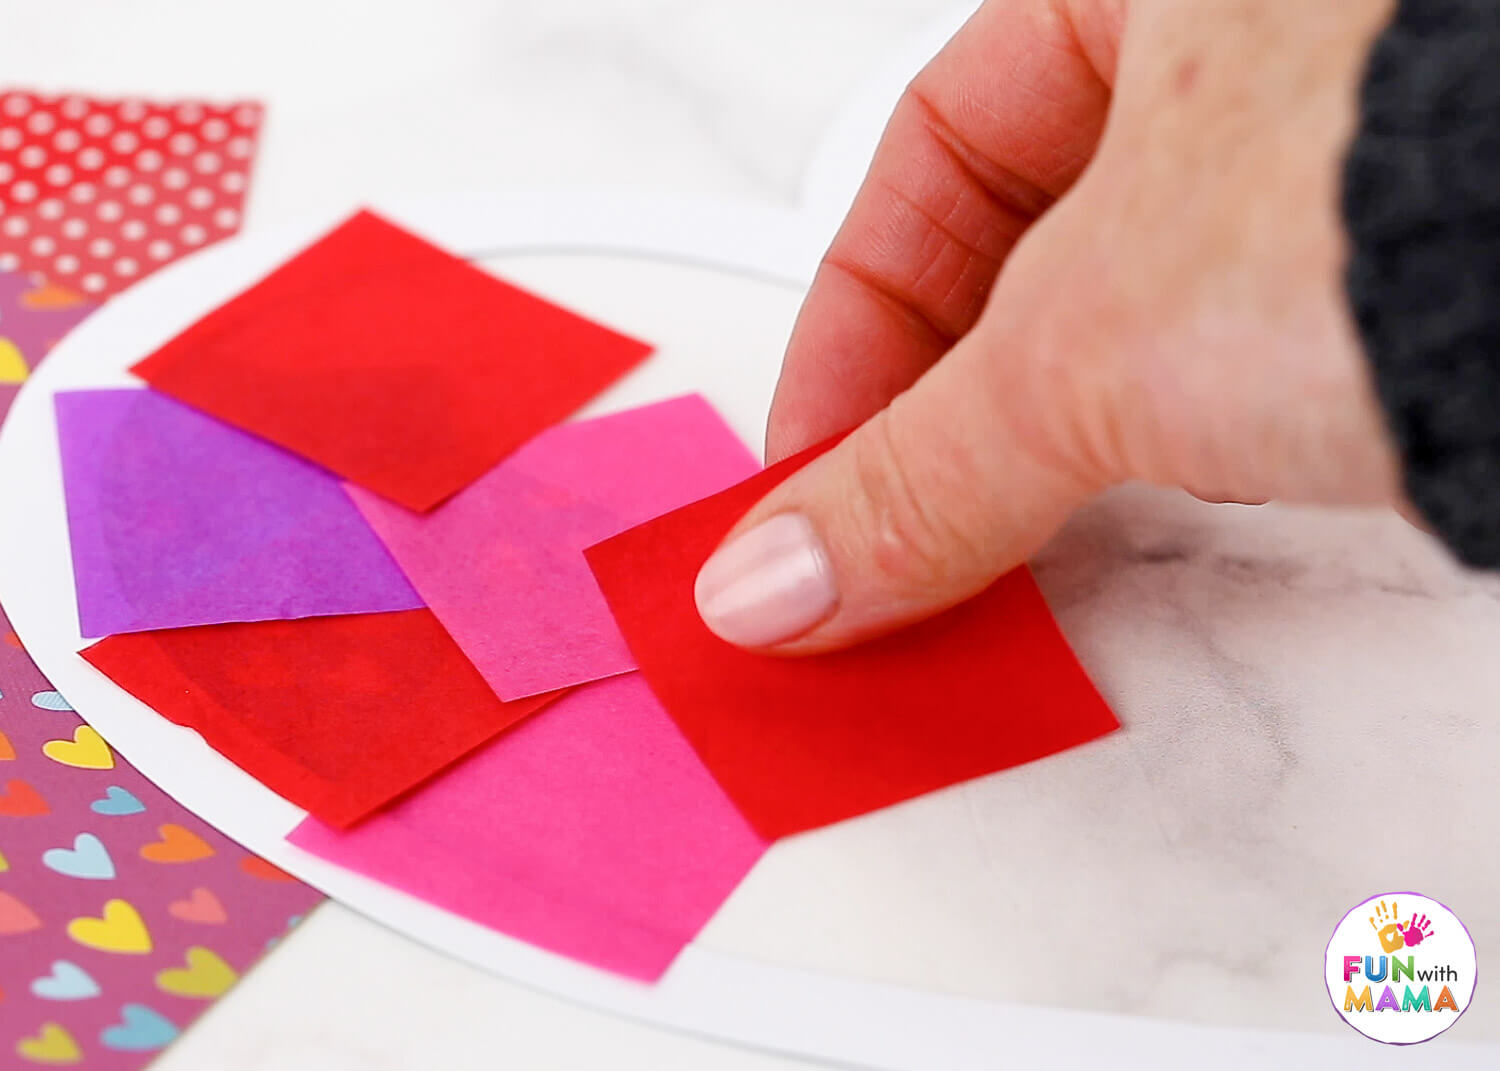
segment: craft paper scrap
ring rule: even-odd
[[[56,284],[91,298],[107,297],[167,263],[237,231],[263,112],[255,102],[146,101],[138,99],[109,99],[0,90],[0,269],[39,273]]]
[[[0,615],[0,620],[0,843],[0,1068],[76,1066],[97,1071],[140,1071],[322,899],[319,893],[257,858],[174,802],[91,732],[27,657]]]
[[[587,558],[646,679],[713,774],[759,832],[772,839],[854,816],[945,786],[1049,755],[1118,728],[1118,723],[1079,666],[1027,569],[1016,570],[973,599],[921,624],[847,651],[797,659],[748,653],[719,640],[702,625],[693,597],[695,573],[734,524],[768,491],[823,450],[826,444],[774,466],[728,491],[663,516],[588,549]]]
[[[320,901],[321,895],[222,836],[160,791],[87,728],[27,656],[0,613],[0,913],[0,1066],[78,1066],[105,1071],[139,1071],[211,1005],[223,986],[246,971]],[[95,293],[108,293],[131,275],[108,277],[119,257],[109,227],[125,242],[146,241],[149,264],[122,264],[143,274],[196,245],[176,242],[171,229],[202,226],[206,236],[228,233],[237,221],[220,214],[218,231],[208,231],[213,214],[237,210],[252,142],[233,142],[246,156],[217,175],[220,191],[237,194],[204,208],[202,193],[184,183],[176,199],[156,190],[145,205],[137,184],[125,186],[126,197],[97,197],[99,176],[85,166],[66,175],[54,169],[48,195],[28,201],[35,213],[7,199],[23,167],[36,168],[35,151],[65,150],[80,129],[66,125],[38,134],[47,118],[18,121],[10,94],[0,94],[0,164],[16,168],[0,186],[4,209],[0,226],[0,263],[30,270],[0,272],[0,416],[26,377],[9,358],[14,347],[29,374],[72,326],[98,306],[81,295],[83,277],[96,272],[107,280]],[[76,939],[100,933],[85,922],[114,920],[151,941],[149,952],[128,952]],[[211,986],[192,992],[163,986],[189,965],[208,965]],[[72,286],[36,278],[37,270],[70,280]],[[96,136],[104,119],[88,114]],[[103,237],[111,246],[79,249]],[[76,147],[88,148],[86,129]]]
[[[147,389],[64,391],[55,400],[81,631],[86,637],[206,624],[413,609],[423,602],[330,473],[296,456]]]
[[[353,482],[409,508],[423,512],[462,489],[537,432],[558,422],[646,357],[651,348],[523,291],[368,212],[362,211],[139,363],[133,370],[162,391],[307,457]]]
[[[724,489],[759,470],[757,461],[703,398],[693,395],[546,430],[461,493],[428,514],[418,515],[353,487],[350,493],[434,613],[501,698],[509,700],[626,672],[635,666],[582,554],[585,547],[674,508]]]
[[[556,697],[548,694],[512,703],[500,702],[428,610],[211,626],[111,636],[81,654],[123,688],[171,720],[199,731],[213,748],[271,789],[333,826],[348,827],[422,782]]]
[[[99,305],[62,288],[34,281],[22,272],[0,270],[0,420],[5,415],[30,374],[54,344]],[[0,232],[0,252],[15,245]]]
[[[36,283],[21,272],[0,270],[0,389],[9,388],[8,399],[57,341],[98,306],[62,288]],[[0,235],[0,250],[10,245]]]
[[[702,927],[766,849],[766,842],[749,827],[704,768],[638,673],[575,688],[544,713],[502,736],[410,797],[345,834],[309,819],[288,839],[321,857],[514,937],[632,978],[655,980]]]

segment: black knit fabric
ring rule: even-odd
[[[1397,14],[1372,51],[1362,92],[1360,125],[1345,166],[1343,208],[1353,247],[1346,286],[1384,408],[1403,457],[1407,492],[1416,506],[1461,559],[1478,566],[1500,566],[1500,0],[1401,0]]]

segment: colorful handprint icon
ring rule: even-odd
[[[1392,900],[1388,908],[1385,899],[1380,899],[1374,915],[1370,917],[1370,925],[1376,930],[1383,951],[1389,954],[1401,950],[1405,945],[1404,927],[1397,917],[1398,909],[1397,901]]]
[[[1426,914],[1413,914],[1401,931],[1405,945],[1409,947],[1418,945],[1432,934],[1432,924]]]

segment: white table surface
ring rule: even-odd
[[[366,201],[428,192],[602,185],[792,203],[819,136],[860,80],[950,5],[939,0],[571,0],[551,4],[505,0],[340,0],[258,0],[253,4],[171,0],[86,0],[64,4],[0,0],[0,70],[7,85],[153,96],[258,97],[270,105],[247,214],[247,227],[265,227]],[[675,1035],[577,1008],[452,961],[333,904],[326,904],[153,1065],[164,1071],[385,1071],[389,1069],[718,1069],[744,1071],[805,1066],[799,1062]]]

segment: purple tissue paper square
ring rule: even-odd
[[[422,600],[332,475],[286,451],[147,389],[61,391],[55,400],[81,630],[84,637],[197,625],[421,608]]]

